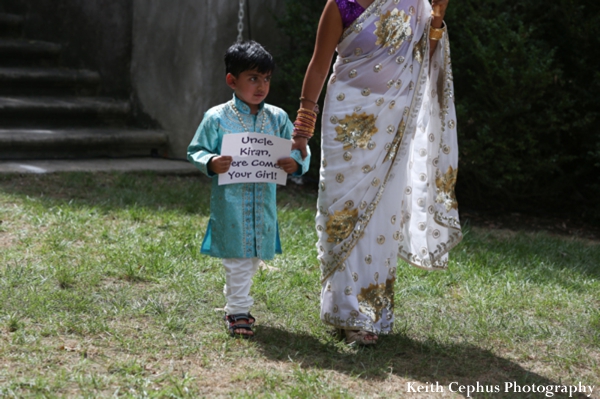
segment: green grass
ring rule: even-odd
[[[312,398],[397,397],[407,390],[407,383],[438,383],[446,388],[446,398],[467,396],[447,391],[449,383],[499,385],[516,380],[520,384],[553,385],[581,383],[600,388],[600,243],[546,234],[487,230],[466,226],[464,242],[451,253],[450,271],[429,273],[407,266],[399,268],[396,291],[396,324],[394,334],[383,337],[375,348],[358,348],[338,342],[319,321],[318,310],[320,289],[313,222],[316,195],[291,186],[278,192],[284,254],[267,263],[278,271],[261,271],[255,276],[253,290],[258,335],[251,341],[229,339],[222,321],[224,275],[219,260],[198,254],[208,217],[208,180],[198,176],[166,176],[155,174],[57,174],[53,175],[0,175],[0,397],[221,397]],[[475,393],[472,398],[545,397],[541,394]]]

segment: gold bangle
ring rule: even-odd
[[[297,112],[298,113],[302,113],[310,115],[314,117],[315,118],[317,117],[317,113],[315,111],[304,108],[300,108]]]
[[[430,27],[429,34],[429,39],[431,40],[438,41],[441,39],[442,39],[444,32],[444,28],[438,28]]]

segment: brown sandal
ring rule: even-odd
[[[224,319],[230,335],[232,337],[248,339],[254,337],[254,333],[252,329],[255,321],[254,317],[249,313],[244,313],[242,314],[235,314],[225,315]],[[246,332],[244,333],[236,332],[236,330],[242,330]],[[242,321],[246,321],[246,323],[237,323],[241,320]]]

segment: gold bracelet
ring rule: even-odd
[[[444,32],[444,28],[435,28],[430,26],[429,37],[430,40],[438,41],[441,39],[442,39]]]
[[[298,99],[301,101],[307,101],[313,103],[313,104],[317,104],[317,102],[309,99],[302,96]]]

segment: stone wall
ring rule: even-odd
[[[236,41],[239,3],[233,0],[169,0],[133,0],[133,47],[131,73],[133,90],[142,111],[160,124],[169,134],[170,146],[169,157],[185,159],[186,149],[205,111],[215,105],[229,100],[232,95],[231,89],[226,86],[223,57],[225,50]],[[260,42],[268,48],[273,48],[279,44],[273,20],[274,12],[282,12],[283,2],[275,0],[248,0],[250,9],[249,17],[251,38]],[[245,18],[244,39],[248,38],[248,18]]]

